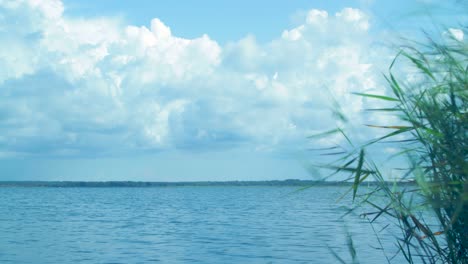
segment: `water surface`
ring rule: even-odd
[[[346,240],[346,229],[352,234],[360,263],[386,263],[384,255],[376,248],[380,247],[372,228],[365,220],[353,215],[340,219],[347,210],[335,200],[349,187],[315,187],[296,193],[297,187],[215,187],[101,188],[33,188],[10,187],[0,188],[0,263],[222,263],[338,263],[331,251],[335,252],[346,261],[350,263],[350,256]],[[381,243],[391,252],[395,250],[394,237],[384,232],[380,234]],[[401,258],[392,262],[401,262]]]

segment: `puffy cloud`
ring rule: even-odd
[[[284,31],[282,35],[266,44],[259,44],[252,35],[222,47],[206,35],[192,39],[181,38],[173,35],[170,28],[157,18],[152,20],[149,27],[136,27],[114,18],[97,18],[81,19],[66,17],[63,5],[59,0],[24,1],[0,1],[0,125],[3,132],[0,138],[0,155],[15,153],[49,155],[114,155],[131,152],[171,149],[208,149],[244,146],[259,150],[285,150],[303,140],[306,135],[335,125],[326,103],[333,99],[341,103],[345,111],[358,122],[361,118],[362,99],[350,96],[350,92],[376,89],[380,73],[377,67],[386,51],[375,46],[369,34],[369,18],[360,10],[348,8],[332,15],[320,10],[311,10],[301,25]]]
[[[344,10],[336,14],[337,17],[340,18],[345,22],[352,23],[352,25],[356,27],[357,29],[365,31],[369,29],[369,24],[367,16],[361,11],[357,9],[347,8],[344,9]]]
[[[319,26],[323,26],[323,24],[327,22],[328,17],[328,13],[326,11],[314,9],[308,12],[306,19],[307,24],[314,24]]]
[[[449,28],[449,30],[448,30],[453,37],[457,40],[459,41],[463,41],[464,37],[464,33],[461,29]]]

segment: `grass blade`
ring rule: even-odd
[[[386,96],[380,95],[369,94],[363,93],[352,93],[352,94],[361,96],[366,97],[374,98],[388,101],[399,101],[398,99]]]

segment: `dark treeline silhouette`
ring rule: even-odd
[[[348,186],[353,184],[351,182],[319,181],[307,180],[289,179],[287,180],[252,181],[202,181],[180,182],[154,182],[132,181],[0,181],[0,187],[172,187],[195,186],[273,186],[295,186],[299,187],[318,186]],[[373,185],[373,182],[369,182],[368,185]]]

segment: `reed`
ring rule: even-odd
[[[433,40],[427,36],[427,43],[415,43],[402,47],[391,64],[385,77],[392,92],[391,96],[362,93],[355,94],[371,100],[380,100],[385,107],[376,109],[365,109],[373,113],[397,116],[398,123],[382,125],[366,125],[371,128],[385,130],[386,134],[358,146],[353,145],[351,136],[343,129],[336,129],[324,135],[340,133],[347,139],[347,146],[335,146],[343,151],[333,153],[338,157],[335,161],[319,167],[328,169],[335,173],[347,173],[353,184],[350,191],[357,208],[372,207],[373,211],[364,214],[371,221],[389,221],[396,224],[401,232],[396,241],[400,252],[410,264],[417,259],[425,263],[468,263],[468,185],[467,181],[468,169],[467,159],[468,153],[468,46],[466,41],[454,39]],[[399,169],[401,176],[390,185],[384,171],[366,152],[371,149],[382,148],[382,144],[396,144],[400,150],[393,158],[407,160],[407,166]],[[406,81],[396,73],[400,65],[410,65],[409,70],[417,75],[418,83]],[[377,184],[363,188],[367,180],[374,180]],[[323,151],[330,152],[329,148]]]

